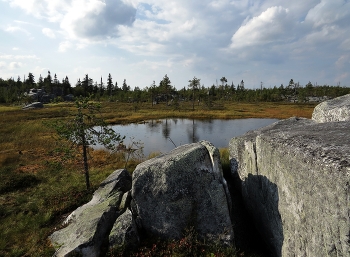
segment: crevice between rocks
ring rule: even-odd
[[[242,191],[242,182],[237,172],[224,172],[224,177],[227,182],[229,192],[231,197],[232,205],[232,221],[234,233],[235,246],[239,252],[250,253],[256,254],[261,257],[266,257],[270,256],[268,249],[262,237],[259,233],[254,224],[253,219],[247,210],[243,200]],[[231,164],[230,167],[235,167],[234,162],[237,160],[230,160]]]

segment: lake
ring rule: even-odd
[[[271,124],[279,120],[276,119],[246,119],[224,120],[217,119],[205,120],[194,120],[188,119],[170,118],[172,119],[151,120],[144,123],[121,125],[114,125],[113,129],[125,137],[124,143],[129,146],[132,137],[134,141],[142,141],[144,148],[143,152],[146,157],[153,152],[158,152],[165,153],[180,145],[206,140],[210,142],[218,148],[228,147],[229,142],[231,138],[241,135],[248,131],[257,129]]]

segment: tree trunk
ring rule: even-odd
[[[195,99],[194,88],[193,90],[193,100],[192,98],[193,105],[193,109],[192,109],[194,112],[194,103]]]
[[[85,131],[82,135],[83,149],[83,157],[84,167],[84,171],[86,183],[87,190],[91,189],[90,188],[89,175],[89,170],[87,156],[87,147],[85,137]]]

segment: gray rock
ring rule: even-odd
[[[110,233],[109,238],[109,247],[112,249],[116,249],[121,248],[121,250],[134,248],[138,246],[140,242],[139,236],[136,224],[133,218],[131,211],[127,208],[124,213],[118,217]]]
[[[155,236],[164,239],[181,239],[186,228],[194,227],[200,237],[213,241],[220,241],[226,244],[233,244],[233,233],[230,215],[230,206],[231,202],[226,183],[223,177],[220,159],[218,150],[207,141],[202,142],[180,146],[167,154],[149,160],[138,165],[133,173],[132,198],[132,212],[136,219],[137,226],[151,236]]]
[[[99,256],[102,244],[108,243],[108,235],[113,225],[119,214],[118,211],[121,199],[124,193],[125,192],[131,189],[131,175],[125,170],[120,169],[114,172],[105,180],[101,184],[99,188],[94,194],[92,200],[88,203],[80,207],[69,215],[64,223],[66,227],[53,233],[49,238],[54,246],[57,250],[54,256],[68,256],[74,253],[78,253],[84,256],[89,257]]]
[[[254,219],[257,227],[271,249],[271,255],[278,256],[350,256],[350,219],[349,215],[350,211],[350,122],[320,123],[305,119],[293,118],[281,121],[259,130],[250,132],[240,137],[231,139],[229,146],[233,176],[239,175],[242,185],[242,194],[246,205]]]
[[[43,103],[39,102],[36,102],[29,104],[23,107],[22,109],[25,110],[31,109],[42,108],[44,107]]]
[[[315,107],[312,115],[312,119],[317,122],[321,123],[326,122],[349,121],[350,121],[350,94],[349,94],[330,100],[321,103]]]
[[[129,191],[125,193],[124,194],[121,200],[121,202],[119,208],[120,211],[123,212],[127,209],[126,208],[130,207],[131,197],[131,191]]]

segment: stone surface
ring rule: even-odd
[[[57,250],[54,256],[68,256],[74,253],[78,253],[88,257],[100,256],[102,245],[108,243],[108,237],[112,227],[119,214],[119,207],[122,197],[126,191],[131,190],[131,175],[125,170],[120,169],[114,172],[106,179],[101,184],[99,188],[94,194],[92,200],[88,203],[80,207],[69,215],[64,223],[66,227],[55,232],[49,237],[53,245]]]
[[[131,207],[139,230],[144,231],[147,235],[159,237],[163,239],[178,239],[182,237],[186,228],[194,227],[200,237],[213,241],[232,245],[233,239],[233,233],[230,215],[231,202],[226,183],[222,173],[218,150],[207,141],[202,142],[180,146],[167,154],[152,159],[138,165],[133,173],[132,196]]]
[[[136,224],[133,218],[131,211],[127,208],[124,213],[118,217],[110,233],[109,238],[109,246],[112,250],[114,248],[118,249],[119,247],[122,249],[132,249],[138,246],[140,242],[139,236]]]
[[[320,123],[327,122],[346,121],[350,121],[350,94],[349,94],[334,99],[323,102],[316,106],[314,110],[312,115],[312,119]]]
[[[36,102],[29,104],[23,107],[22,109],[25,110],[31,109],[42,108],[44,107],[43,103],[39,102]]]
[[[125,193],[124,194],[121,200],[119,208],[120,211],[123,212],[127,209],[126,208],[130,207],[131,197],[131,191],[129,191]]]
[[[276,256],[350,256],[350,222],[349,218],[350,206],[350,122],[320,123],[306,119],[290,118],[256,131],[249,132],[242,136],[231,139],[229,146],[232,172],[233,177],[239,175],[242,187],[242,193],[245,204],[254,218],[256,225],[271,250],[271,255]]]

